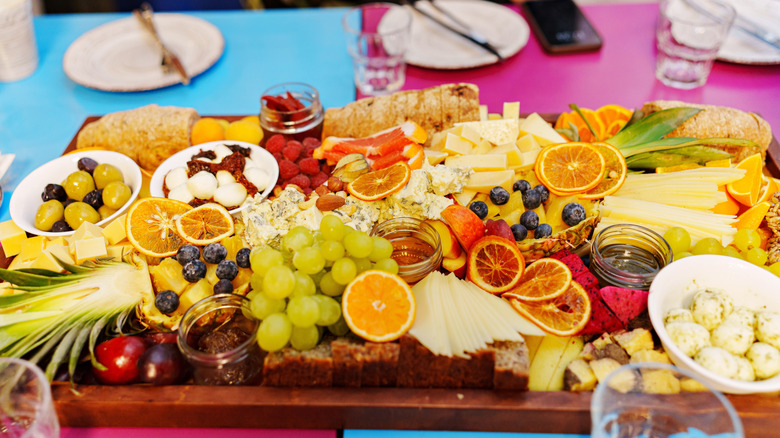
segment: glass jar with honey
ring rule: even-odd
[[[399,267],[398,275],[407,282],[411,284],[415,283],[423,278],[429,273],[441,267],[442,255],[441,240],[435,228],[422,220],[409,217],[401,217],[388,220],[378,224],[373,228],[371,235],[385,238],[392,244],[393,248],[392,258],[396,261]]]

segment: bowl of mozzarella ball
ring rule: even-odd
[[[195,206],[210,202],[221,204],[233,215],[247,208],[250,204],[247,200],[260,196],[264,199],[270,194],[278,178],[278,166],[272,155],[263,148],[250,143],[226,140],[205,143],[190,147],[171,156],[156,169],[150,182],[150,192],[152,196],[178,200]]]
[[[717,389],[726,393],[741,394],[774,392],[780,390],[780,278],[763,268],[733,257],[714,255],[696,255],[675,261],[660,271],[651,285],[648,300],[648,312],[654,328],[671,360],[678,366],[694,372]]]

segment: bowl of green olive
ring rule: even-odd
[[[89,150],[67,154],[49,162],[38,168],[22,180],[12,195],[9,208],[12,220],[21,228],[31,234],[49,236],[64,236],[70,234],[85,222],[104,225],[121,215],[137,197],[142,185],[142,175],[139,166],[129,157],[118,152]]]

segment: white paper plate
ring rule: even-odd
[[[769,64],[780,64],[780,49],[775,48],[732,26],[728,36],[718,53],[718,59],[724,61],[735,63],[764,65]],[[727,0],[736,10],[739,15],[771,31],[776,34],[780,34],[780,0]]]
[[[107,91],[118,91],[123,92],[149,90],[177,84],[181,79],[175,71],[165,73],[161,67],[162,55],[154,40],[133,16],[107,23],[85,33],[70,45],[63,58],[63,70],[73,81],[87,87]],[[188,75],[193,78],[207,69],[219,59],[224,49],[224,39],[220,31],[211,23],[192,16],[181,14],[159,13],[154,15],[154,22],[164,44],[179,57]]]
[[[478,67],[498,62],[496,56],[467,40],[453,33],[419,13],[413,12],[411,43],[406,56],[407,63],[417,66],[436,69],[458,69]],[[436,0],[437,4],[485,36],[491,44],[495,46],[504,58],[514,55],[527,44],[530,33],[527,23],[518,13],[502,5],[481,0]],[[445,21],[450,20],[426,2],[422,1],[417,3],[419,7]]]

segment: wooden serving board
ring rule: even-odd
[[[446,430],[512,432],[589,434],[591,393],[553,392],[527,392],[457,389],[220,387],[186,385],[159,387],[140,385],[118,386],[78,386],[79,394],[75,394],[67,383],[56,382],[52,385],[54,401],[61,425],[67,427],[207,427],[266,428]],[[777,394],[765,395],[728,395],[738,412],[748,437],[776,436],[780,425],[780,399]],[[766,162],[767,172],[780,178],[780,145],[775,137],[769,148]],[[683,394],[659,397],[654,401],[663,404],[665,397],[686,397],[695,405],[697,394]],[[554,121],[558,114],[542,114],[547,121]],[[232,121],[242,116],[214,116]],[[75,149],[75,135],[65,152]],[[88,117],[84,125],[99,117]],[[0,265],[5,260],[0,251]]]

